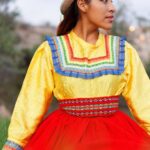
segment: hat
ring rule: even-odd
[[[60,10],[62,14],[65,14],[66,11],[70,6],[74,0],[63,0],[60,7]]]

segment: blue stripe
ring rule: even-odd
[[[7,146],[11,148],[14,148],[16,150],[23,150],[23,148],[21,146],[14,142],[9,140],[7,140],[4,146],[4,147]]]
[[[101,66],[99,71],[95,73],[93,68],[93,72],[90,73],[89,74],[87,69],[87,73],[85,69],[85,73],[76,72],[79,70],[75,68],[70,68],[73,70],[69,71],[64,69],[66,68],[62,66],[64,64],[60,64],[58,56],[56,46],[55,48],[55,44],[52,37],[48,36],[46,36],[46,39],[48,42],[52,52],[52,56],[54,67],[56,72],[62,75],[72,77],[87,79],[90,79],[104,75],[110,74],[114,75],[118,75],[122,73],[124,70],[125,51],[125,42],[126,38],[127,37],[123,36],[119,38],[118,36],[119,40],[119,43],[117,44],[121,44],[119,46],[119,56],[118,61],[119,59],[117,66],[118,64],[118,70],[116,70],[115,66],[113,70],[113,68],[107,70],[105,69],[101,69],[103,68]],[[64,70],[61,70],[62,67]],[[104,65],[105,67],[105,64]]]

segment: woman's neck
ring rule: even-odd
[[[81,38],[87,42],[92,43],[90,44],[95,44],[99,36],[99,30],[98,28],[94,28],[88,24],[84,23],[80,20],[81,21],[78,21],[76,25],[73,29],[74,32]]]

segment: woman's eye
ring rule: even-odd
[[[106,4],[108,1],[109,0],[99,0]]]
[[[99,0],[102,2],[106,4],[106,2],[107,4],[109,0]],[[110,0],[111,3],[114,3],[114,0]]]

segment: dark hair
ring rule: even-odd
[[[67,34],[69,32],[74,28],[77,23],[79,17],[79,13],[77,4],[77,0],[74,0],[70,6],[65,13],[64,16],[63,20],[61,21],[57,28],[57,33],[55,34],[59,35],[57,36]],[[86,3],[88,3],[92,0],[85,0]]]

